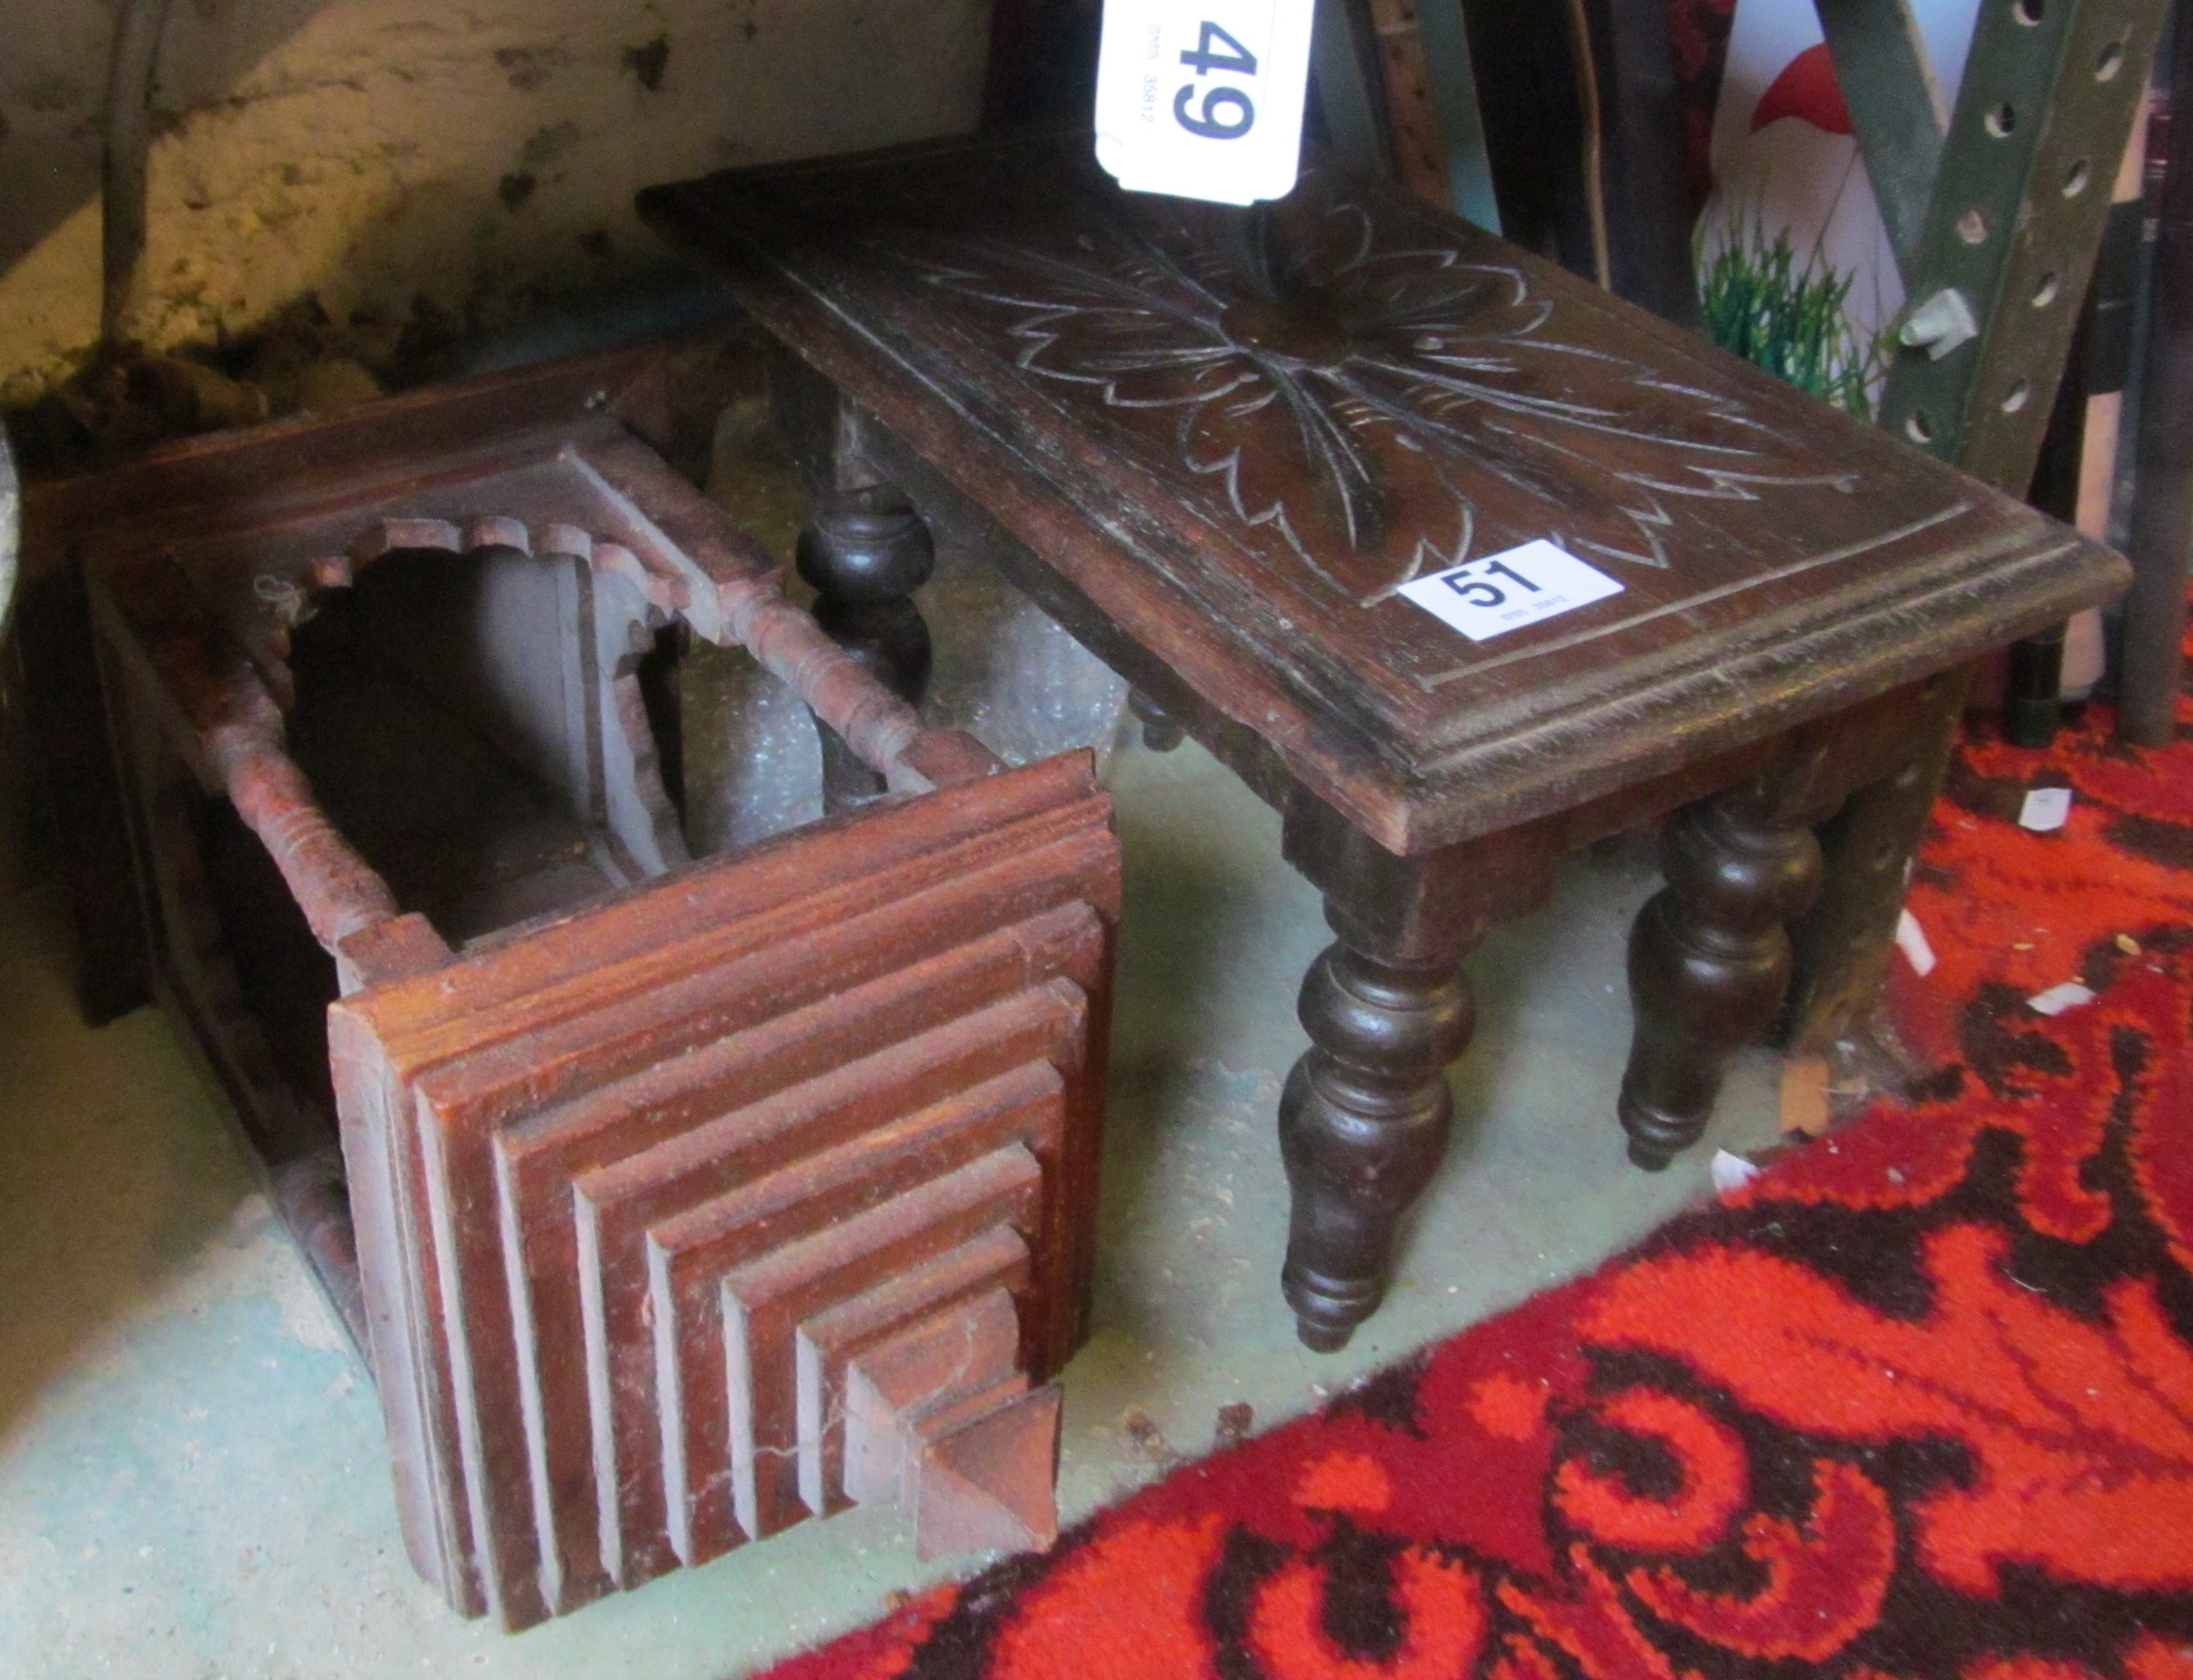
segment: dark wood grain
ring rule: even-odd
[[[1520,821],[1771,727],[1785,727],[1954,663],[2122,586],[2121,562],[2047,520],[1496,239],[1382,190],[1313,170],[1289,200],[1255,213],[1117,193],[1071,140],[927,147],[865,160],[728,174],[642,196],[650,219],[716,263],[760,321],[1034,553],[1067,584],[1069,627],[1150,649],[1212,709],[1248,730],[1282,770],[1396,851],[1413,853]],[[1489,644],[1472,645],[1392,592],[1410,576],[1537,538],[1551,538],[1620,579],[1622,595]]]
[[[798,539],[796,567],[802,578],[817,590],[816,621],[861,667],[900,698],[917,709],[926,692],[931,666],[930,632],[911,597],[934,571],[935,549],[928,528],[902,493],[887,483],[829,492]],[[828,724],[820,724],[826,810],[844,810],[884,791],[882,782]]]
[[[1662,867],[1669,884],[1641,910],[1629,946],[1628,973],[1637,1026],[1617,1106],[1633,1163],[1655,1171],[1703,1135],[1730,1053],[1766,1034],[1783,1001],[1793,970],[1788,924],[1809,909],[1820,887],[1823,854],[1811,824],[1828,814],[1802,798],[1784,797],[1776,778],[1739,786],[1676,812],[1663,833]]]
[[[1446,1069],[1467,1047],[1472,1007],[1462,959],[1490,926],[1539,903],[1563,849],[1673,811],[1669,893],[1654,902],[1635,942],[1641,1029],[1622,1107],[1641,1162],[1659,1166],[1703,1125],[1727,1050],[1772,1024],[1793,966],[1788,931],[1823,873],[1811,827],[1857,792],[1816,918],[1802,925],[1798,1040],[1858,1021],[1881,970],[1927,773],[1912,755],[1965,662],[2122,587],[2123,562],[2075,533],[1556,269],[1400,192],[1313,164],[1287,200],[1246,211],[1117,190],[1095,166],[1083,135],[1019,135],[719,175],[644,193],[642,214],[712,265],[774,339],[775,410],[815,486],[888,483],[957,547],[988,559],[1129,681],[1155,745],[1174,727],[1194,736],[1284,813],[1287,856],[1322,890],[1336,940],[1306,979],[1299,1011],[1313,1043],[1287,1081],[1278,1120],[1293,1205],[1282,1288],[1311,1347],[1335,1348],[1379,1301],[1404,1214],[1437,1169],[1453,1119]],[[1544,538],[1618,582],[1613,595],[1482,642],[1467,639],[1398,593],[1412,579]]]
[[[26,581],[15,618],[14,637],[21,660],[29,734],[60,839],[55,857],[67,891],[77,939],[77,996],[89,1023],[101,1026],[151,1000],[152,983],[145,913],[131,860],[124,791],[118,778],[114,744],[101,688],[81,569],[54,563]]]

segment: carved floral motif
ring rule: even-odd
[[[1084,222],[1041,244],[962,236],[915,256],[926,282],[993,311],[1017,346],[1016,363],[1047,385],[1066,386],[1144,464],[1177,480],[1181,466],[1209,487],[1200,499],[1273,557],[1291,556],[1325,583],[1370,605],[1418,574],[1460,562],[1475,551],[1546,535],[1585,557],[1664,568],[1685,503],[1755,500],[1765,485],[1853,486],[1849,474],[1823,470],[1726,396],[1673,382],[1642,363],[1565,339],[1556,311],[1519,267],[1476,259],[1440,239],[1412,241],[1313,174],[1288,202],[1244,214],[1183,203],[1131,198],[1126,214]]]

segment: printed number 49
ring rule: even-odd
[[[1258,68],[1258,60],[1236,40],[1214,23],[1206,21],[1201,24],[1199,44],[1195,51],[1180,53],[1180,62],[1194,68],[1199,77],[1215,70],[1253,76]],[[1223,52],[1213,43],[1222,43]]]
[[[1184,130],[1202,138],[1231,139],[1248,133],[1255,121],[1254,106],[1247,94],[1235,87],[1215,87],[1205,90],[1199,114],[1192,116],[1188,108],[1196,90],[1193,83],[1179,89],[1174,104],[1176,119]],[[1180,53],[1180,63],[1193,68],[1199,77],[1214,71],[1254,76],[1258,61],[1245,47],[1214,22],[1202,21],[1197,49]]]

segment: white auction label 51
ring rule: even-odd
[[[1474,641],[1483,641],[1622,593],[1624,585],[1548,540],[1541,539],[1467,562],[1404,584],[1398,593]]]
[[[1098,162],[1126,189],[1243,205],[1284,196],[1296,181],[1315,0],[1106,0],[1096,102],[1096,145]]]

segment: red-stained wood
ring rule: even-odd
[[[880,1337],[854,1354],[845,1385],[845,1495],[855,1501],[907,1505],[914,1509],[918,1554],[927,1559],[972,1548],[1039,1549],[1051,1546],[1057,1533],[1055,1482],[1062,1395],[1055,1383],[1032,1390],[1017,1358],[1017,1315],[1011,1294],[993,1288]]]
[[[640,354],[478,383],[328,421],[203,441],[50,499],[87,570],[160,987],[221,1077],[370,1360],[383,1402],[408,1550],[455,1606],[518,1629],[845,1503],[801,1497],[802,1331],[847,1304],[894,1304],[876,1334],[943,1323],[991,1290],[1012,1321],[1010,1377],[953,1396],[955,1430],[997,1416],[1001,1509],[1029,1505],[1026,1403],[1085,1335],[1120,858],[1086,753],[1009,771],[971,737],[932,730],[782,596],[767,556],[651,452],[643,422],[662,410],[658,358]],[[747,651],[788,681],[889,791],[862,809],[696,864],[665,792],[636,661],[672,625]],[[846,1353],[805,1367],[816,1415],[842,1418]],[[959,1508],[985,1510],[959,1465],[947,1475]],[[416,719],[471,729],[442,749]],[[828,1427],[812,1446],[818,1475],[840,1449]]]
[[[1063,1414],[1063,1389],[1056,1381],[1028,1390],[1018,1376],[984,1393],[977,1404],[962,1403],[942,1413],[931,1411],[911,1421],[921,1452],[913,1479],[917,1556],[931,1560],[972,1549],[1039,1550],[1050,1548],[1058,1535],[1056,1484]]]
[[[873,1344],[953,1310],[974,1297],[999,1290],[1017,1299],[1026,1291],[1029,1259],[1026,1243],[1009,1227],[997,1227],[977,1239],[900,1274],[803,1323],[796,1337],[798,1427],[801,1496],[810,1510],[820,1516],[843,1508],[850,1502],[845,1484],[846,1429],[852,1402],[847,1363]]]
[[[1004,1225],[1025,1234],[1038,1224],[1044,1167],[1036,1154],[1020,1141],[1009,1141],[972,1161],[845,1220],[833,1230],[798,1240],[732,1269],[718,1285],[731,1409],[731,1477],[733,1507],[742,1525],[763,1534],[798,1517],[796,1461],[781,1450],[794,1441],[790,1359],[799,1324],[817,1313]]]
[[[566,1195],[578,1225],[577,1266],[584,1310],[580,1367],[607,1379],[593,1456],[598,1474],[617,1474],[617,1533],[661,1534],[669,1495],[663,1476],[648,1265],[651,1228],[675,1213],[726,1193],[763,1169],[754,1143],[788,1136],[817,1150],[838,1141],[873,1141],[879,1127],[927,1092],[968,1089],[1023,1066],[1069,1064],[1083,1026],[1084,1003],[1078,987],[1061,980],[1035,992],[1026,990],[782,1091],[759,1104],[574,1178]]]
[[[971,1297],[951,1313],[929,1313],[910,1326],[899,1325],[855,1354],[846,1377],[845,1398],[845,1492],[859,1503],[900,1503],[909,1500],[919,1463],[922,1435],[942,1433],[936,1426],[922,1430],[925,1414],[932,1418],[1005,1384],[1024,1393],[1028,1385],[1018,1363],[1018,1315],[1010,1294],[995,1289]]]

